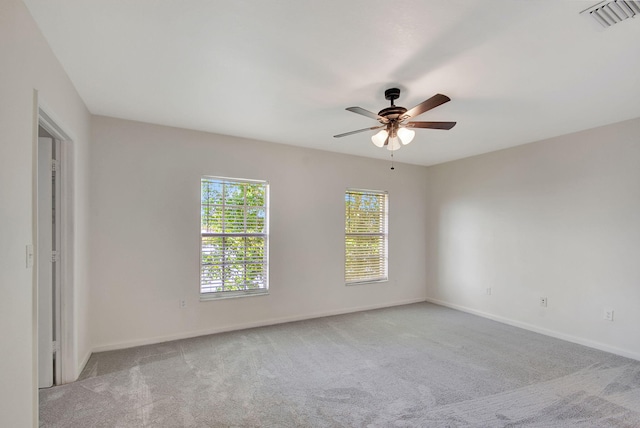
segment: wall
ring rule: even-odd
[[[430,207],[428,216],[429,244],[428,295],[430,300],[558,337],[640,359],[640,262],[640,223],[637,216],[640,208],[640,118],[484,155],[430,167],[428,173]],[[605,306],[614,310],[614,322],[602,320]],[[539,305],[539,297],[548,297],[548,307]],[[485,294],[490,286],[492,295]]]
[[[399,164],[393,172],[388,162],[103,117],[94,117],[92,123],[91,179],[92,247],[92,327],[95,350],[104,350],[220,331],[425,300],[425,260],[426,168]],[[199,302],[199,217],[200,179],[202,175],[269,180],[270,187],[270,295]],[[344,286],[344,193],[347,187],[388,190],[390,195],[390,280],[386,283]],[[178,307],[181,298],[186,298],[187,308]]]
[[[86,145],[89,135],[89,113],[82,102],[36,26],[24,4],[18,0],[3,0],[0,4],[0,126],[0,250],[0,288],[4,297],[0,300],[0,322],[2,338],[0,342],[0,426],[13,427],[37,426],[36,351],[34,271],[25,267],[25,250],[27,243],[35,246],[34,219],[34,153],[37,119],[34,97],[34,88],[67,131],[74,135],[76,176],[78,182],[74,212],[77,223],[75,248],[78,252],[75,275],[78,304],[87,304],[86,270],[87,260],[86,230],[87,208],[85,190],[81,184],[86,181],[86,172],[82,166],[89,157]],[[80,326],[74,333],[78,346],[76,354],[70,358],[78,362],[90,350],[87,331]],[[86,318],[81,311],[77,315],[80,325],[86,325]]]

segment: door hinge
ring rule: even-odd
[[[59,258],[60,256],[59,251],[52,251],[51,254],[51,262],[54,263],[59,262]]]
[[[59,345],[57,341],[53,341],[52,344],[52,351],[54,354],[59,352]]]
[[[54,172],[58,171],[59,169],[60,163],[59,161],[55,159],[51,159],[51,171]]]

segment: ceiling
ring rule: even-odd
[[[336,139],[332,135],[376,125],[377,121],[344,110],[354,105],[376,112],[390,104],[383,97],[386,88],[399,87],[403,92],[395,104],[410,108],[437,93],[447,94],[452,101],[420,116],[418,120],[459,122],[451,131],[417,129],[414,141],[394,154],[396,161],[422,165],[431,165],[633,118],[640,115],[640,19],[628,19],[605,30],[580,13],[597,1],[562,0],[423,0],[409,1],[345,0],[302,1],[298,0],[229,1],[201,0],[24,0],[53,50],[91,112],[96,114],[388,160],[389,151],[375,147],[370,140],[373,131]]]

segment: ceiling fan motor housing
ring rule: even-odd
[[[407,109],[403,107],[397,106],[391,106],[382,110],[377,114],[387,120],[380,120],[381,123],[386,123],[397,120],[400,117],[406,113]]]

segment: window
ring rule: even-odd
[[[266,293],[268,289],[268,182],[212,177],[202,177],[201,182],[201,243],[200,286],[201,298],[245,295]]]
[[[345,282],[349,284],[366,282],[383,281],[388,279],[388,261],[387,250],[388,234],[387,230],[388,224],[387,218],[388,196],[386,192],[348,189],[345,194]]]

